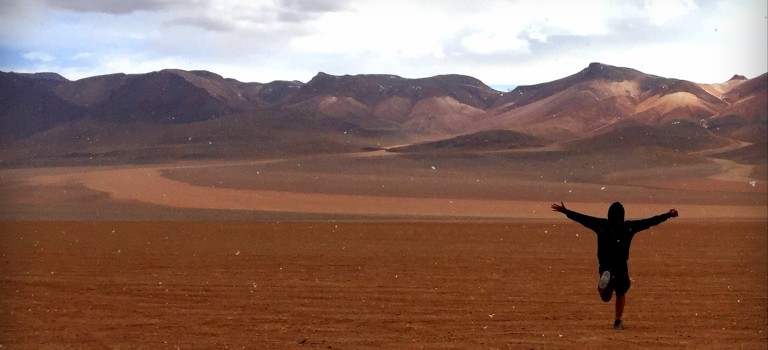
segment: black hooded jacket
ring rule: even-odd
[[[594,217],[586,215],[566,209],[563,212],[568,218],[579,223],[595,232],[597,236],[598,245],[597,254],[598,259],[601,266],[607,269],[618,267],[625,266],[629,256],[630,245],[633,237],[638,232],[642,231],[665,221],[672,216],[666,213],[649,218],[640,220],[624,220],[624,207],[617,202],[612,204],[609,210],[607,219]]]

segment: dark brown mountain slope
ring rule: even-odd
[[[322,117],[306,112],[275,109],[243,112],[218,118],[180,124],[129,123],[86,118],[63,124],[16,142],[14,146],[0,153],[0,166],[101,165],[107,164],[164,162],[189,159],[248,159],[331,153],[357,152],[367,147],[376,147],[378,142],[389,144],[403,142],[404,136],[395,131],[373,130],[341,120]]]
[[[288,98],[292,95],[298,92],[301,87],[304,83],[297,81],[274,81],[269,83],[261,85],[261,83],[257,90],[251,89],[245,90],[248,92],[255,92],[255,98],[248,94],[248,99],[252,101],[257,101],[259,105],[273,106]],[[237,84],[255,84],[253,83],[243,83],[237,82]]]
[[[228,104],[224,97],[212,94],[207,90],[171,71],[161,71],[131,77],[124,83],[110,92],[108,96],[97,104],[90,113],[94,118],[120,122],[152,122],[166,124],[186,123],[215,118],[241,111],[235,106]]]
[[[298,93],[286,100],[283,104],[295,104],[321,96],[327,95],[339,97],[350,97],[367,106],[372,107],[392,97],[402,97],[412,100],[418,100],[426,98],[448,96],[463,104],[478,108],[484,109],[491,106],[500,93],[494,90],[475,78],[459,75],[442,75],[429,78],[407,79],[392,75],[354,75],[334,76],[321,72],[300,89]]]
[[[235,110],[242,111],[265,107],[269,107],[276,102],[289,94],[294,92],[301,84],[297,82],[274,82],[269,84],[267,91],[263,91],[266,85],[259,83],[243,83],[233,79],[226,79],[217,74],[206,71],[186,71],[175,69],[162,71],[175,74],[183,78],[190,83],[205,90],[208,94],[223,101],[225,105]]]
[[[731,144],[730,140],[714,135],[697,123],[677,121],[664,125],[655,126],[645,125],[632,126],[611,131],[564,144],[565,149],[582,152],[590,152],[602,150],[629,149],[643,147],[656,147],[665,148],[677,152],[685,153],[719,148]]]
[[[455,137],[443,140],[420,143],[412,145],[391,148],[387,151],[402,153],[425,152],[488,152],[527,148],[543,147],[546,142],[536,137],[522,133],[506,130],[489,130]]]
[[[66,101],[53,93],[51,88],[63,83],[58,75],[52,80],[39,75],[32,75],[0,72],[0,143],[5,144],[34,134],[49,129],[54,126],[72,121],[82,116],[84,110],[78,106]]]
[[[83,107],[92,107],[97,105],[110,97],[111,93],[122,86],[130,80],[136,77],[120,73],[90,77],[70,82],[66,84],[61,84],[53,89],[57,96],[65,100]]]

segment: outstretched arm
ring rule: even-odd
[[[555,203],[556,204],[552,204],[551,209],[552,207],[553,211],[562,212],[564,213],[567,210],[564,204],[561,202],[559,205]]]
[[[606,220],[586,215],[567,209],[563,203],[558,204],[552,204],[551,209],[552,207],[553,211],[560,212],[566,215],[570,219],[577,222],[590,229],[595,230]]]
[[[629,226],[631,231],[634,233],[644,230],[657,225],[665,221],[670,218],[679,216],[678,212],[674,209],[670,209],[667,213],[662,214],[649,218],[641,220],[628,221]]]

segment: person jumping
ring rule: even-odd
[[[621,203],[615,202],[609,207],[607,219],[593,217],[570,210],[561,202],[560,204],[552,204],[553,211],[563,213],[568,218],[597,233],[597,254],[599,265],[599,276],[598,291],[603,302],[610,302],[614,291],[616,295],[614,329],[621,330],[625,329],[622,317],[626,300],[626,294],[630,287],[630,280],[628,270],[628,262],[631,241],[635,234],[665,221],[670,218],[679,216],[675,209],[670,209],[667,213],[640,220],[625,220],[625,211]]]

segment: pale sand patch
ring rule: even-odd
[[[39,185],[53,185],[59,183],[79,183],[88,188],[109,194],[116,201],[135,201],[180,208],[219,209],[320,214],[385,215],[421,217],[425,216],[467,218],[473,217],[494,218],[551,218],[557,215],[551,211],[549,202],[531,201],[435,198],[413,198],[317,193],[310,193],[222,188],[197,186],[163,177],[160,172],[166,166],[85,171],[59,175],[38,176],[32,180]],[[629,218],[645,217],[662,213],[673,207],[680,211],[682,216],[688,218],[766,218],[766,206],[690,205],[638,204],[626,203]],[[604,216],[609,203],[590,203],[587,197],[582,201],[566,203],[569,208],[595,216]]]
[[[710,110],[711,109],[694,95],[687,92],[677,92],[659,97],[655,96],[647,99],[638,105],[635,109],[635,113],[639,113],[655,107],[660,113],[664,114],[668,113],[676,108],[687,106],[697,106],[701,108]]]
[[[747,182],[758,181],[750,176],[754,168],[753,165],[740,164],[730,160],[712,158],[713,161],[720,165],[723,171],[720,173],[711,176],[708,178],[715,180],[737,182]]]

